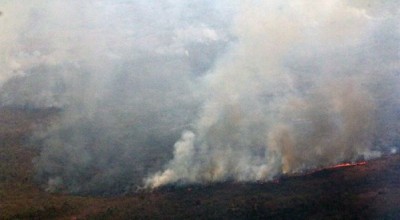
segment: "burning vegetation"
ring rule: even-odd
[[[358,166],[353,164],[345,169],[341,167],[333,169],[322,169],[308,175],[288,176],[282,176],[278,182],[225,182],[209,184],[195,184],[187,186],[172,184],[164,186],[152,191],[127,192],[124,196],[105,197],[75,196],[62,193],[49,193],[42,190],[34,181],[35,172],[31,162],[39,153],[37,146],[28,140],[31,132],[38,126],[47,124],[55,119],[60,112],[52,110],[40,110],[6,109],[2,108],[0,112],[0,135],[2,139],[0,147],[0,210],[0,219],[100,219],[172,218],[176,219],[199,218],[231,218],[238,219],[261,218],[277,218],[326,219],[337,218],[398,219],[400,215],[399,201],[400,191],[398,184],[400,180],[400,156],[396,154],[387,155],[377,159],[371,160],[366,165],[362,161]]]
[[[326,168],[327,169],[333,169],[337,168],[346,167],[357,166],[366,165],[367,163],[366,161],[362,161],[362,162],[349,163],[345,163],[339,164]]]
[[[220,217],[213,210],[223,210],[229,217],[279,217],[278,213],[284,217],[284,208],[290,209],[289,216],[307,209],[318,217],[313,206],[319,205],[328,207],[338,201],[324,196],[336,191],[346,200],[333,207],[339,210],[349,207],[360,210],[369,208],[362,202],[364,197],[387,198],[381,184],[370,190],[364,181],[378,177],[388,182],[390,190],[397,194],[389,177],[383,177],[373,169],[385,164],[382,170],[397,180],[397,152],[400,146],[400,18],[400,6],[396,0],[328,0],[322,1],[296,0],[288,1],[226,0],[214,1],[152,0],[146,1],[122,0],[84,1],[45,0],[15,0],[0,2],[0,99],[1,167],[0,180],[6,191],[0,190],[0,195],[12,200],[11,187],[21,182],[19,194],[24,195],[25,186],[32,201],[44,196],[55,200],[41,212],[15,215],[17,204],[1,203],[0,209],[7,208],[6,218],[53,218],[44,214],[54,209],[71,215],[77,212],[79,206],[61,205],[58,201],[71,198],[75,201],[82,201],[71,195],[90,196],[107,196],[130,195],[138,205],[131,209],[144,214],[124,213],[119,216],[117,208],[121,200],[114,203],[100,199],[110,211],[106,213],[92,212],[101,217],[143,217],[152,210],[146,204],[163,205],[158,211],[175,210],[168,201],[189,201],[189,212],[206,211],[206,217]],[[228,191],[237,187],[241,193],[251,192],[253,197],[262,192],[261,198],[230,195]],[[219,199],[237,199],[229,208]],[[185,193],[197,194],[198,200],[187,199]],[[316,194],[306,186],[309,182],[318,188]],[[206,189],[214,193],[215,200],[206,197]],[[383,161],[386,155],[392,155],[390,166]],[[392,212],[398,217],[398,210],[391,208],[382,213]],[[331,186],[328,181],[339,185],[343,179],[345,186]],[[355,192],[354,196],[347,197],[348,189]],[[98,200],[88,197],[83,203]],[[290,193],[302,189],[300,194]]]

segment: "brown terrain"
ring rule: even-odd
[[[280,178],[279,181],[264,183],[241,183],[229,182],[206,185],[176,186],[169,186],[150,192],[133,192],[129,194],[111,197],[82,196],[45,192],[34,180],[34,170],[32,161],[39,153],[39,147],[29,140],[32,132],[37,126],[44,126],[52,120],[56,120],[58,111],[53,109],[43,110],[28,110],[19,108],[1,108],[0,113],[0,219],[190,219],[335,219],[400,219],[400,155],[389,155],[363,164],[325,169],[302,175]]]

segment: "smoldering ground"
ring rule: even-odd
[[[56,1],[38,0],[31,3],[19,1],[6,1],[0,4],[0,10],[5,12],[0,19],[4,34],[0,37],[2,44],[2,78],[1,100],[3,105],[19,105],[36,108],[55,107],[62,109],[60,120],[43,130],[37,130],[33,138],[39,140],[41,155],[34,161],[38,181],[49,191],[67,191],[73,193],[119,193],[144,186],[152,188],[171,183],[205,183],[228,180],[241,181],[266,181],[285,173],[299,172],[342,162],[375,157],[396,147],[399,142],[399,24],[399,9],[395,1],[351,1],[333,0],[318,2],[305,0],[283,1],[84,1]]]

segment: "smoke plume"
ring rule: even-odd
[[[233,31],[238,40],[228,53],[218,62],[213,70],[205,79],[208,89],[207,97],[195,122],[191,131],[184,132],[180,140],[174,145],[174,159],[170,161],[163,171],[158,172],[146,180],[147,187],[155,187],[174,182],[199,183],[230,180],[241,181],[262,181],[271,179],[281,174],[299,172],[303,170],[332,165],[344,161],[351,161],[379,156],[382,149],[380,143],[388,130],[395,129],[398,133],[398,127],[387,127],[389,118],[398,120],[399,96],[394,94],[398,93],[399,26],[393,23],[398,17],[398,9],[394,12],[384,11],[374,11],[357,2],[353,2],[358,8],[343,1],[326,1],[319,3],[308,1],[292,1],[286,4],[279,1],[249,1],[242,5],[234,22]]]
[[[399,58],[400,44],[399,7],[396,1],[329,0],[325,1],[295,0],[289,2],[248,0],[244,1],[122,0],[86,1],[38,0],[32,1],[14,0],[0,2],[0,50],[0,64],[2,68],[0,76],[0,104],[38,108],[60,108],[60,118],[44,129],[36,130],[33,139],[40,149],[40,156],[34,160],[37,180],[49,191],[66,191],[72,193],[112,194],[126,192],[142,186],[154,188],[167,184],[206,183],[218,181],[268,181],[280,175],[333,165],[341,162],[373,158],[399,147],[400,71]]]

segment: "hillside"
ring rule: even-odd
[[[34,182],[34,170],[32,161],[39,153],[40,147],[30,140],[31,133],[38,126],[44,126],[57,118],[58,109],[37,110],[16,108],[1,108],[0,113],[0,219],[155,219],[185,219],[190,218],[203,219],[208,218],[221,219],[254,219],[263,218],[286,219],[400,219],[400,155],[392,155],[371,161],[364,165],[322,170],[302,176],[283,177],[278,181],[266,183],[239,183],[229,182],[209,185],[169,186],[150,192],[133,192],[125,195],[110,197],[83,196],[47,193]]]

